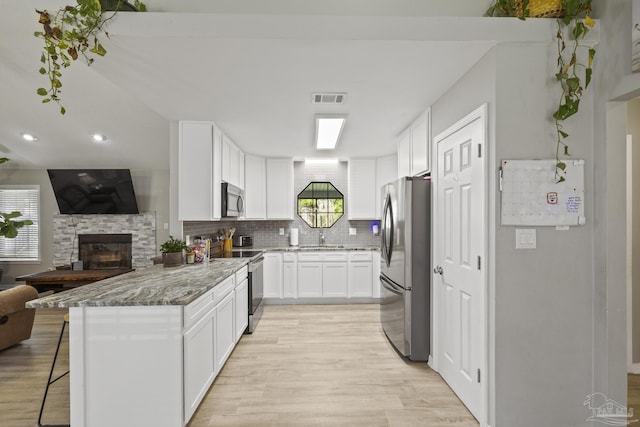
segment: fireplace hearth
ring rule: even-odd
[[[132,269],[132,234],[80,234],[78,237],[78,247],[79,259],[83,264],[83,269],[88,270],[119,269]]]

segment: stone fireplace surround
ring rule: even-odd
[[[78,260],[78,234],[111,234],[132,233],[132,267],[136,269],[148,267],[154,265],[152,260],[156,255],[156,221],[155,212],[149,212],[141,214],[117,215],[53,215],[53,261],[55,266],[64,265]]]

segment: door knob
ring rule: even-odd
[[[434,273],[437,274],[443,275],[443,271],[442,267],[438,265],[438,266],[433,269]]]

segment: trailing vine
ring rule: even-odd
[[[36,10],[39,16],[39,22],[44,30],[34,32],[34,36],[44,40],[44,48],[40,58],[41,65],[38,73],[47,76],[49,88],[41,87],[37,89],[37,94],[43,97],[42,103],[56,102],[60,107],[60,113],[65,114],[67,109],[62,105],[60,97],[62,85],[62,70],[70,65],[81,56],[89,66],[94,62],[95,56],[104,56],[107,52],[98,37],[103,33],[108,39],[109,35],[105,28],[106,24],[121,10],[131,10],[146,11],[146,6],[138,0],[131,5],[125,0],[76,0],[76,6],[67,5],[54,12],[50,12],[46,10]]]

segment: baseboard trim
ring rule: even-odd
[[[343,297],[318,297],[296,298],[279,298],[265,297],[263,300],[265,305],[273,305],[318,304],[322,305],[333,304],[379,304],[381,300],[380,298],[366,297],[351,298]]]

